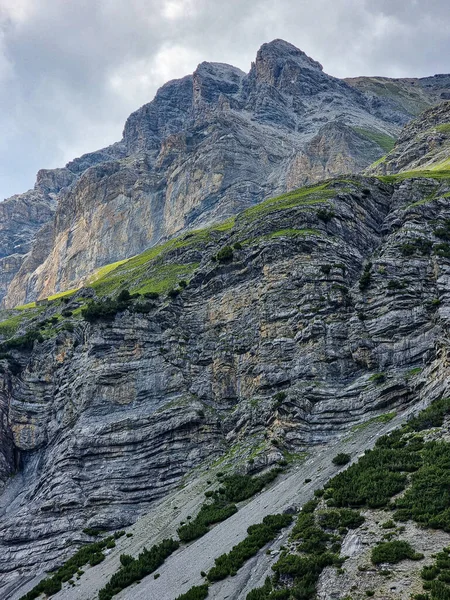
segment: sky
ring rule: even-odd
[[[393,77],[417,77],[450,72],[450,3],[446,0],[93,0],[0,0],[0,200],[33,187],[38,169],[59,167],[81,154],[104,147],[120,139],[126,118],[131,112],[152,99],[157,89],[168,80],[192,73],[201,61],[214,61],[232,64],[247,72],[261,44],[282,37],[324,65],[325,72],[338,77],[381,75]]]

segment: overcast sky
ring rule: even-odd
[[[450,2],[443,0],[0,0],[0,199],[32,188],[37,169],[61,166],[82,153],[100,148],[120,139],[124,122],[129,113],[152,99],[158,87],[168,80],[191,73],[200,61],[228,62],[247,72],[261,44],[280,37],[292,43],[323,64],[325,72],[339,77],[363,75],[424,76],[450,72]]]

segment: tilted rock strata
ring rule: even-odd
[[[414,170],[441,169],[448,169],[450,150],[450,102],[445,102],[426,111],[404,128],[399,136],[393,149],[380,164],[374,166],[367,171],[368,173],[393,174]]]
[[[365,90],[325,74],[321,65],[287,42],[276,40],[262,46],[248,74],[228,65],[217,63],[201,63],[193,75],[167,83],[158,92],[154,100],[128,117],[120,144],[78,159],[66,167],[79,178],[71,188],[60,194],[51,236],[46,233],[45,238],[52,241],[43,248],[41,235],[10,285],[4,303],[9,307],[78,286],[96,268],[136,254],[165,238],[221,220],[267,198],[312,181],[338,174],[358,172],[385,153],[384,144],[392,141],[402,124],[411,118],[411,106],[426,106],[439,99],[438,93],[424,92],[406,106],[375,106],[373,93],[368,97]],[[445,80],[439,84],[450,91],[450,83]]]
[[[202,247],[178,247],[166,253],[166,264],[201,262],[187,287],[175,300],[160,300],[148,315],[124,312],[111,323],[77,324],[74,333],[66,332],[35,346],[33,352],[12,352],[23,368],[14,376],[4,360],[0,398],[6,430],[1,442],[3,481],[0,568],[5,585],[16,577],[50,566],[67,552],[83,527],[115,528],[131,523],[153,502],[175,486],[189,469],[242,444],[260,446],[273,455],[281,449],[297,452],[329,439],[374,412],[430,400],[448,392],[449,371],[447,353],[450,266],[447,258],[434,253],[403,256],[402,245],[421,236],[439,243],[433,232],[436,224],[450,217],[449,184],[425,180],[408,180],[394,187],[372,179],[355,178],[331,184],[331,198],[264,213],[243,213],[230,231],[216,231]],[[210,261],[220,248],[239,241],[242,245],[229,264]],[[361,291],[358,283],[365,263],[372,261],[370,285]],[[435,198],[427,204],[414,204],[432,193]],[[280,403],[274,395],[281,390],[287,395]],[[21,468],[11,480],[6,477],[15,471],[14,462]]]

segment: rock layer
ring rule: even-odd
[[[286,452],[299,452],[326,441],[369,415],[448,394],[449,259],[439,251],[435,228],[450,218],[449,184],[443,181],[407,180],[394,186],[369,178],[347,178],[284,205],[264,204],[238,216],[232,229],[213,231],[201,246],[188,240],[165,253],[165,265],[199,263],[188,284],[178,297],[159,300],[147,315],[126,311],[113,321],[90,324],[74,320],[75,331],[64,331],[27,351],[11,351],[20,369],[3,360],[1,403],[5,433],[1,440],[4,489],[1,499],[0,570],[3,585],[53,564],[79,541],[83,527],[117,528],[134,521],[153,502],[179,483],[181,476],[207,459],[248,447],[262,464]],[[222,246],[239,242],[231,263],[211,260]],[[432,245],[423,253],[415,240],[429,239]],[[416,250],[406,256],[403,245],[412,243]],[[363,270],[370,273],[369,281],[360,285]],[[50,306],[44,316],[50,317],[55,309]]]
[[[363,86],[364,79],[346,82],[324,74],[321,65],[287,42],[276,40],[262,46],[248,74],[228,65],[202,62],[193,75],[167,83],[158,92],[154,100],[131,115],[125,125],[123,139],[119,144],[69,163],[66,168],[76,179],[72,185],[59,193],[58,204],[52,223],[37,239],[25,261],[9,256],[1,295],[5,295],[4,305],[9,307],[78,286],[96,268],[138,253],[161,240],[183,231],[219,221],[269,197],[312,181],[338,174],[358,172],[376,159],[391,146],[401,124],[409,120],[416,109],[436,102],[450,85],[445,76],[438,83],[420,84],[421,93],[414,95],[405,103],[376,102],[383,94]]]

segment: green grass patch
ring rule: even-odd
[[[430,169],[428,170],[414,170],[402,172],[397,174],[390,175],[376,176],[379,180],[385,183],[395,183],[400,182],[406,179],[425,178],[429,178],[437,180],[445,180],[450,179],[450,169],[446,170],[434,170]]]
[[[307,186],[282,195],[277,197],[266,200],[252,207],[247,209],[242,213],[240,218],[251,221],[268,214],[273,211],[286,210],[297,206],[308,205],[314,205],[319,203],[326,202],[335,196],[340,190],[333,189],[330,181],[319,185]]]
[[[351,430],[352,432],[360,431],[366,428],[375,423],[388,423],[396,416],[396,412],[391,412],[389,413],[385,413],[381,415],[372,418],[368,420],[363,423],[353,426]]]
[[[375,161],[370,165],[369,165],[368,169],[370,169],[374,168],[383,163],[386,161],[387,155],[384,155]]]
[[[32,308],[36,308],[36,302],[34,301],[29,303],[15,307],[15,310],[26,310]]]
[[[69,297],[73,295],[77,292],[79,288],[74,288],[61,292],[59,292],[48,297],[47,300],[50,301],[56,300],[62,298]]]
[[[19,328],[21,324],[24,319],[25,315],[19,314],[10,317],[0,322],[0,335],[7,337],[14,335]]]
[[[449,133],[450,135],[450,123],[445,123],[438,125],[434,128],[438,131],[442,133]]]
[[[395,138],[387,134],[375,129],[371,129],[356,127],[351,128],[359,135],[375,143],[380,147],[386,152],[390,152],[393,148],[395,144]]]

